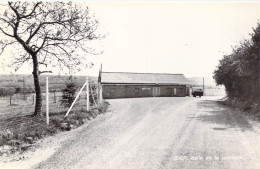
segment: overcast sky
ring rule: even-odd
[[[95,14],[100,23],[100,31],[108,34],[106,38],[98,43],[97,49],[105,51],[102,55],[96,56],[89,56],[89,61],[96,63],[93,68],[78,73],[78,75],[98,75],[98,70],[102,61],[103,71],[120,72],[144,72],[167,73],[183,73],[186,77],[203,76],[211,76],[215,68],[218,64],[218,60],[223,57],[223,53],[227,54],[231,52],[231,46],[237,45],[243,38],[248,39],[253,27],[256,27],[257,23],[260,18],[260,3],[256,2],[194,2],[150,2],[89,2],[83,3],[90,7],[91,14]],[[16,73],[31,73],[26,65]],[[9,69],[1,70],[2,73],[10,73]]]

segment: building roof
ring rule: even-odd
[[[186,77],[182,74],[176,74],[156,73],[139,73],[121,72],[102,72],[100,73],[101,83],[116,84],[173,84],[186,85],[191,83],[185,78]]]

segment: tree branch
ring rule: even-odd
[[[22,16],[21,18],[26,18],[32,15],[35,11],[37,7],[41,4],[43,3],[41,2],[37,2],[34,7],[32,11],[27,15]]]
[[[9,2],[7,12],[3,15],[3,19],[0,18],[0,23],[5,23],[2,25],[0,24],[0,33],[2,33],[9,37],[14,38],[17,43],[21,48],[19,49],[25,50],[30,56],[38,59],[37,64],[59,66],[62,70],[62,67],[73,68],[76,66],[81,65],[85,59],[80,53],[87,53],[95,54],[96,52],[92,48],[88,48],[86,42],[100,38],[101,36],[96,33],[98,25],[97,21],[92,19],[89,15],[88,8],[83,8],[72,3],[55,2],[55,3],[45,2],[47,3],[35,2],[30,3],[24,2]],[[18,61],[24,61],[23,59]]]
[[[11,20],[9,21],[1,17],[0,20],[1,20],[9,25],[13,28],[14,28],[14,24]]]
[[[16,9],[12,6],[12,2],[8,2],[9,7],[13,10],[16,15],[17,19],[20,19],[20,16],[17,10],[18,9]]]
[[[45,37],[41,45],[35,52],[37,54],[43,47],[47,39],[46,37]]]
[[[26,40],[26,44],[29,44],[31,40],[38,32],[42,26],[42,24],[39,24],[39,25],[33,33],[31,34],[30,35],[27,41]]]
[[[14,35],[12,35],[6,32],[0,27],[1,32],[6,35],[10,37],[14,38]]]
[[[2,49],[1,47],[0,55],[3,53],[6,47],[15,43],[17,41],[12,41],[8,43],[3,43],[5,42],[0,41],[3,45]]]
[[[52,73],[52,71],[39,71],[39,75],[43,73]]]

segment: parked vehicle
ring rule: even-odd
[[[203,96],[204,91],[203,90],[202,88],[197,87],[193,87],[192,89],[192,93],[193,97],[199,96],[199,97]]]

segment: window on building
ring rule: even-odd
[[[173,93],[175,95],[177,95],[177,89],[175,87]]]
[[[141,89],[145,91],[146,90],[150,90],[150,88],[146,88],[144,87]]]

